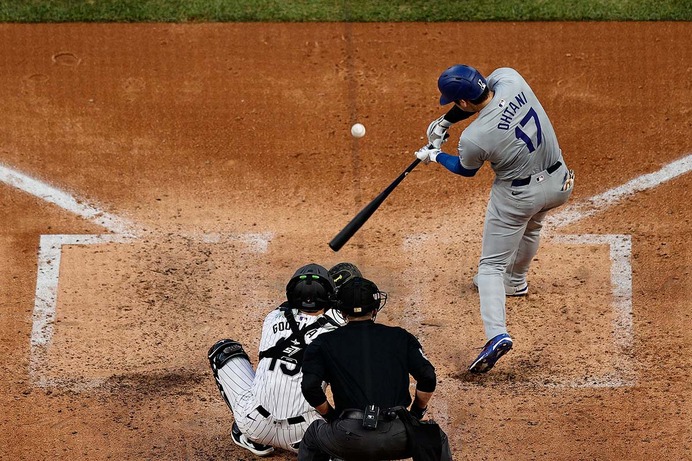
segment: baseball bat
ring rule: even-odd
[[[419,164],[421,160],[416,158],[397,178],[369,203],[329,242],[330,248],[336,252],[340,250],[371,216],[390,194],[413,169]]]

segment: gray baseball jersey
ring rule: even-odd
[[[307,427],[320,416],[306,401],[301,392],[302,371],[300,362],[292,358],[297,350],[295,345],[289,345],[280,359],[267,357],[261,359],[255,372],[248,360],[242,357],[235,357],[230,360],[219,370],[217,379],[233,412],[236,423],[245,436],[256,442],[295,451],[295,444],[300,441]],[[276,345],[281,339],[289,337],[292,333],[288,320],[279,308],[268,314],[264,321],[259,351],[264,351]],[[292,309],[292,314],[299,328],[314,324],[319,318]],[[337,327],[331,323],[306,332],[305,341],[308,345],[317,336]],[[296,418],[303,420],[295,422]]]
[[[486,82],[493,95],[491,101],[478,112],[478,116],[461,134],[458,146],[459,162],[467,170],[478,170],[485,161],[489,162],[496,175],[491,192],[484,223],[482,247],[477,279],[481,315],[488,340],[506,332],[505,296],[520,290],[526,291],[529,266],[538,249],[543,219],[549,210],[565,203],[572,192],[573,176],[566,166],[552,125],[537,97],[522,76],[515,69],[501,68],[491,73]],[[453,163],[441,156],[444,166],[454,172]]]
[[[561,151],[552,125],[536,96],[522,76],[512,68],[500,68],[491,73],[487,80],[488,87],[495,93],[491,103],[480,111],[477,118],[463,132],[459,142],[459,152],[462,166],[467,169],[479,169],[485,160],[489,162],[499,181],[526,177],[544,170],[561,159]]]

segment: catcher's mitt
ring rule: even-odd
[[[341,285],[342,285],[347,281],[355,277],[363,277],[360,271],[354,264],[346,262],[341,262],[332,267],[329,271],[330,275],[334,281],[337,291]]]

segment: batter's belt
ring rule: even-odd
[[[511,184],[513,187],[517,187],[527,185],[529,184],[531,180],[531,176],[528,177],[519,179],[514,179]],[[546,170],[548,174],[551,174],[559,168],[562,164],[559,160],[556,163],[548,167]]]

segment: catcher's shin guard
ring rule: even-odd
[[[222,339],[212,346],[208,352],[208,356],[211,367],[215,375],[219,369],[223,367],[231,358],[240,356],[246,358],[249,362],[250,359],[239,342],[228,339]]]
[[[242,357],[250,361],[249,357],[245,352],[241,344],[238,342],[228,339],[224,339],[219,341],[211,347],[208,353],[208,357],[213,374],[214,379],[222,397],[231,411],[233,411],[233,408],[224,390],[217,371],[222,368],[231,358],[238,357]]]

